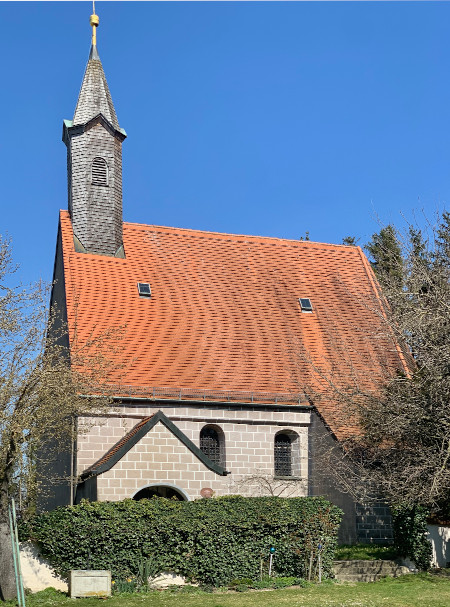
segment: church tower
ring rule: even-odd
[[[92,29],[92,45],[73,119],[64,121],[63,132],[63,140],[67,147],[68,199],[68,206],[73,228],[75,250],[79,252],[120,257],[125,257],[122,234],[122,143],[126,137],[125,131],[120,128],[96,45],[96,29],[99,23],[99,17],[95,13],[89,18]]]

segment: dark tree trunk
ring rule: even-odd
[[[0,512],[0,600],[7,600],[15,598],[17,597],[14,572],[13,557],[9,524],[5,519],[4,513]]]
[[[0,600],[9,600],[17,597],[14,569],[12,548],[8,514],[8,482],[5,477],[0,484]]]

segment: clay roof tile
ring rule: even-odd
[[[321,371],[336,379],[346,376],[366,383],[365,389],[378,378],[402,367],[401,352],[386,332],[377,284],[369,264],[359,247],[336,245],[254,236],[235,235],[131,223],[123,223],[124,259],[75,252],[70,218],[67,212],[61,212],[64,270],[69,330],[82,338],[109,328],[126,327],[120,355],[125,371],[110,380],[139,390],[162,386],[173,394],[180,390],[202,393],[233,394],[279,394],[281,400],[298,402],[299,395],[314,390],[324,396],[316,402],[319,412],[337,435],[345,435],[352,423],[342,417]],[[139,297],[137,282],[151,283],[151,297]],[[301,312],[299,303],[301,297],[311,299],[314,313]]]

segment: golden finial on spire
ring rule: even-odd
[[[99,23],[99,18],[97,14],[96,16],[95,9],[95,0],[93,0],[93,13],[90,17],[90,24],[92,27],[92,45],[96,47],[96,28],[98,27]]]

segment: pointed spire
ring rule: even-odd
[[[101,113],[112,125],[115,129],[119,130],[119,124],[106,79],[97,49],[96,40],[96,29],[99,23],[99,19],[95,12],[95,5],[94,12],[90,18],[90,24],[92,27],[92,42],[89,57],[73,119],[73,125],[84,124],[96,116]]]

